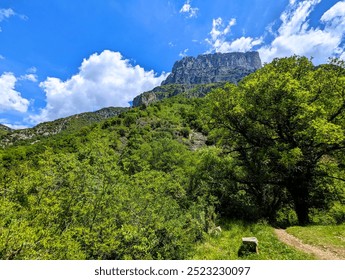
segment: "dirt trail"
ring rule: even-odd
[[[277,234],[279,240],[293,247],[306,253],[313,254],[317,259],[324,260],[345,260],[345,250],[337,248],[329,247],[324,246],[323,248],[310,245],[304,243],[300,240],[292,235],[288,234],[285,230],[281,229],[275,229],[275,233]]]

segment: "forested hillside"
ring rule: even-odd
[[[13,130],[5,126],[0,125],[0,146],[4,147],[12,145],[17,145],[29,143],[33,143],[43,138],[62,133],[71,133],[75,132],[79,130],[85,126],[91,125],[99,122],[103,120],[117,115],[128,110],[128,108],[116,107],[107,107],[94,112],[89,112],[78,114],[48,122],[41,123],[36,126],[32,128],[21,129],[17,130]]]
[[[230,84],[214,90],[204,98],[185,98],[182,94],[148,105],[133,108],[116,116],[73,131],[42,138],[38,142],[26,141],[0,149],[0,259],[186,259],[194,255],[193,247],[215,229],[220,218],[239,219],[252,222],[265,219],[272,225],[281,226],[345,222],[345,72],[343,62],[337,61],[315,68],[309,60],[302,56],[275,60],[244,79],[237,85]]]

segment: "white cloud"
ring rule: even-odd
[[[19,14],[16,13],[13,9],[9,8],[10,9],[0,9],[0,22],[4,21],[4,20],[9,18],[13,16],[17,16],[21,19],[23,20],[27,20],[28,18],[27,16]],[[0,34],[3,31],[0,25]],[[1,61],[1,56],[0,59]]]
[[[236,23],[236,19],[234,18],[231,19],[228,24],[223,30],[218,30],[223,27],[223,21],[220,17],[216,19],[213,19],[212,25],[212,29],[210,33],[212,41],[216,41],[219,37],[222,37],[226,35],[231,31],[231,27],[235,25]]]
[[[33,74],[37,72],[37,68],[35,67],[31,67],[25,71],[28,73],[33,73]]]
[[[186,49],[185,50],[180,52],[179,56],[182,57],[183,57],[187,56],[187,52],[190,50],[188,48]]]
[[[10,17],[15,15],[16,13],[11,9],[0,9],[0,22]]]
[[[268,45],[266,45],[259,49],[260,55],[263,62],[270,62],[273,58],[278,57],[290,56],[294,54],[312,57],[315,64],[326,63],[329,57],[336,56],[341,56],[344,50],[341,46],[342,40],[345,33],[345,1],[337,3],[327,11],[323,15],[320,20],[324,24],[324,28],[316,28],[310,27],[308,19],[315,6],[319,4],[322,0],[308,0],[300,2],[294,6],[290,6],[282,14],[280,18],[282,23],[274,40]]]
[[[227,35],[230,34],[232,26],[236,25],[236,19],[234,18],[231,19],[226,26],[224,26],[222,18],[213,19],[212,28],[210,34],[210,38],[206,39],[206,42],[211,45],[211,49],[208,51],[211,52],[213,51],[222,53],[238,51],[243,52],[251,50],[254,46],[262,44],[262,38],[241,37],[232,41],[227,41]]]
[[[336,56],[341,58],[345,58],[344,40],[345,34],[345,1],[339,1],[323,14],[319,21],[324,25],[316,28],[310,26],[309,21],[310,16],[313,10],[322,0],[308,0],[300,1],[290,0],[286,9],[280,16],[281,23],[279,27],[274,30],[273,29],[277,22],[271,23],[266,27],[266,31],[274,37],[272,41],[264,43],[264,35],[258,38],[246,37],[237,38],[233,40],[229,40],[226,35],[228,34],[232,25],[230,23],[224,28],[221,18],[213,20],[212,29],[210,33],[210,38],[206,39],[206,42],[211,45],[210,51],[220,52],[241,51],[249,51],[255,49],[259,51],[262,62],[268,62],[277,57],[284,57],[296,54],[302,56],[313,57],[313,63],[318,64],[327,62],[328,58]],[[233,21],[233,25],[237,22]]]
[[[14,73],[5,72],[7,73],[3,73],[0,77],[0,112],[10,111],[12,110],[24,113],[25,111],[26,113],[30,102],[26,99],[22,97],[21,96],[20,92],[16,91],[15,89],[15,85],[17,81],[17,78],[12,74]]]
[[[120,53],[106,50],[99,54],[95,53],[83,61],[77,74],[65,81],[52,77],[47,78],[45,81],[40,83],[40,87],[46,92],[46,107],[42,109],[38,115],[31,115],[29,118],[32,123],[37,123],[52,120],[87,111],[93,111],[104,107],[113,106],[129,107],[128,102],[142,92],[150,90],[154,87],[159,85],[167,77],[164,73],[157,77],[153,71],[146,71],[138,65],[134,66],[130,64],[128,60],[124,59]]]
[[[330,21],[338,17],[343,21],[345,16],[345,1],[340,1],[342,2],[338,2],[327,11],[325,12],[321,18],[322,21]]]
[[[197,17],[197,14],[199,9],[197,8],[193,8],[190,3],[190,0],[187,0],[185,4],[184,4],[180,10],[180,13],[184,13],[188,15],[186,16],[190,18],[194,17]]]
[[[23,75],[22,74],[19,78],[18,76],[18,80],[25,80],[33,82],[37,82],[38,81],[37,79],[37,75],[33,74],[27,74]]]
[[[4,21],[4,20],[9,18],[13,16],[17,16],[21,19],[24,20],[28,20],[28,17],[25,15],[17,14],[13,9],[9,8],[10,9],[0,9],[0,22]],[[0,32],[2,32],[1,26],[0,28]]]
[[[2,22],[2,21],[15,15],[15,12],[11,9],[0,9],[0,22]],[[0,33],[2,32],[2,28],[0,26]]]

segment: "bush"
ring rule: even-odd
[[[180,129],[180,131],[181,135],[185,138],[188,138],[190,133],[190,128],[188,127],[184,127]]]
[[[290,207],[282,207],[277,213],[275,226],[283,228],[286,228],[290,226],[298,225],[298,220],[296,212]]]
[[[334,218],[331,214],[331,213],[325,210],[311,209],[309,217],[312,224],[319,225],[329,225],[336,224],[336,220]]]
[[[345,222],[345,205],[341,204],[340,202],[336,202],[330,210],[329,214],[331,215],[337,224],[340,224]]]

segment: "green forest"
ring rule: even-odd
[[[0,259],[186,259],[194,257],[195,245],[202,244],[224,219],[249,223],[266,223],[274,227],[287,227],[297,225],[337,225],[345,223],[345,62],[337,60],[315,67],[309,58],[294,56],[287,58],[276,59],[242,80],[238,85],[226,84],[213,90],[203,98],[187,98],[181,94],[152,104],[123,110],[119,115],[92,124],[76,126],[70,130],[46,137],[42,135],[34,140],[23,140],[0,148]]]

